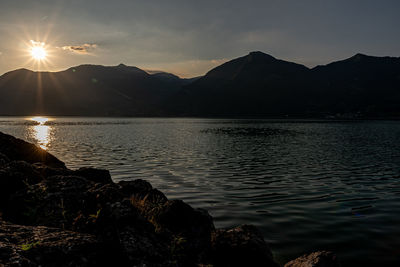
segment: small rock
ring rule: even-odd
[[[341,265],[340,264],[337,257],[333,252],[327,251],[317,251],[319,252],[315,252],[308,254],[306,254],[291,261],[285,264],[284,267],[338,267]]]
[[[0,131],[0,150],[2,154],[3,154],[11,160],[20,160],[25,161],[32,164],[39,162],[46,164],[44,165],[60,168],[66,168],[64,163],[49,153],[33,144],[24,141],[16,138],[10,135],[5,134]]]

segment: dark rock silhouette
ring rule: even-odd
[[[2,154],[2,157],[0,157],[0,160],[3,159],[3,161],[7,159],[12,160],[20,160],[25,161],[29,163],[42,163],[48,166],[52,167],[65,168],[65,164],[52,155],[48,153],[44,150],[34,145],[9,135],[4,134],[0,132],[0,150]]]
[[[108,171],[90,168],[83,168],[76,170],[68,170],[63,163],[44,151],[39,152],[32,148],[33,145],[0,132],[0,266],[7,266],[241,266],[247,262],[252,266],[277,266],[273,259],[271,251],[258,231],[255,227],[247,226],[224,230],[216,230],[211,216],[205,210],[193,208],[181,200],[170,200],[161,192],[143,180],[113,182]],[[27,155],[24,150],[36,152]]]

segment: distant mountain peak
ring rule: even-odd
[[[360,53],[358,53],[353,56],[355,57],[368,57],[368,55]]]
[[[248,58],[252,59],[250,60],[255,59],[269,60],[273,61],[271,60],[276,60],[276,58],[268,54],[264,53],[260,51],[253,51],[249,53]]]
[[[370,56],[360,53],[358,53],[353,56],[349,58],[349,60],[358,61],[368,58],[370,58]]]
[[[270,55],[265,53],[261,51],[252,51],[248,53],[250,54],[248,55],[259,56],[268,56],[273,57],[271,56]]]
[[[147,75],[149,74],[145,71],[137,67],[133,66],[128,66],[122,63],[120,63],[120,64],[114,67],[111,67],[119,71],[125,72],[132,73],[132,72],[145,74]]]
[[[265,55],[267,54],[261,51],[251,51],[250,53],[249,51],[249,55]]]
[[[353,56],[343,61],[346,62],[355,62],[353,63],[362,62],[362,63],[369,62],[369,63],[380,62],[389,60],[398,60],[399,58],[387,56],[384,57],[372,56],[360,53],[358,53]]]

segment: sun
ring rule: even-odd
[[[31,49],[31,55],[33,59],[40,61],[46,59],[47,53],[44,47],[42,46],[33,46]]]
[[[44,40],[30,40],[29,43],[25,41],[26,48],[25,52],[25,56],[27,60],[26,64],[30,64],[36,70],[40,70],[44,68],[48,68],[51,61],[54,57],[54,51],[52,48],[52,46],[47,43],[46,44],[46,39]]]

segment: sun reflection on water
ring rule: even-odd
[[[38,123],[38,124],[43,125],[48,121],[49,121],[49,118],[45,117],[32,117],[31,120]]]
[[[37,124],[30,127],[31,128],[29,132],[30,132],[31,137],[36,140],[38,146],[45,150],[47,150],[48,147],[51,140],[51,135],[52,127],[47,125],[46,126],[46,122],[50,120],[49,118],[45,117],[33,117],[29,119],[37,123]]]

